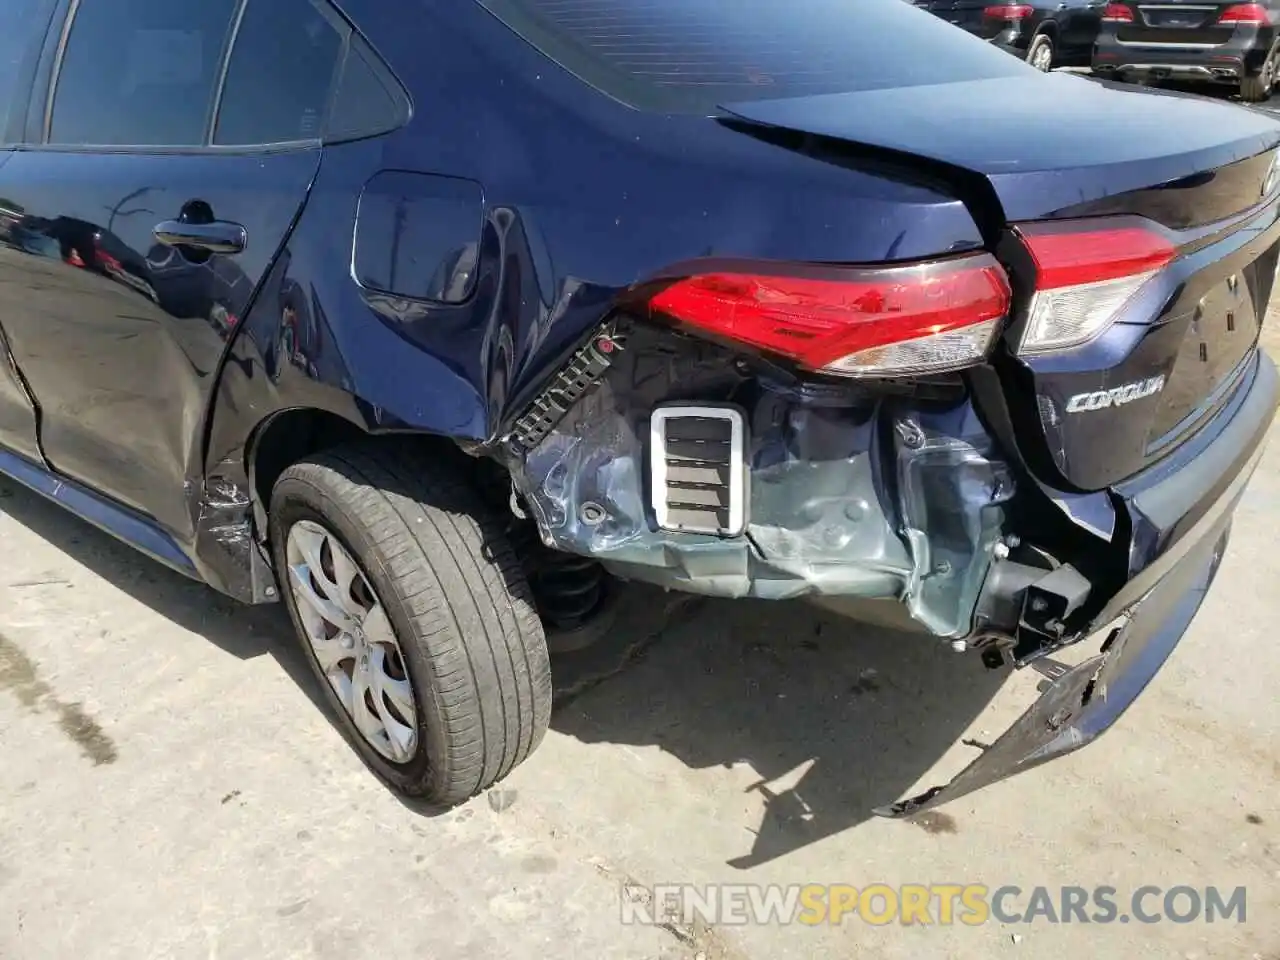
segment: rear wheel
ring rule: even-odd
[[[1273,48],[1257,75],[1244,77],[1241,82],[1240,93],[1243,101],[1253,103],[1267,101],[1270,97],[1275,83],[1276,63],[1276,52]]]
[[[409,447],[356,444],[318,455],[286,469],[272,490],[271,542],[287,605],[306,654],[343,732],[375,773],[399,792],[443,804],[459,803],[502,778],[535,749],[548,727],[552,693],[546,642],[521,569],[496,520],[457,471]]]
[[[1041,72],[1048,72],[1052,69],[1055,53],[1054,45],[1051,37],[1042,33],[1033,38],[1026,55],[1026,62]]]

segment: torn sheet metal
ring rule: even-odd
[[[811,595],[901,599],[916,619],[938,636],[960,637],[973,631],[973,611],[1004,523],[1003,505],[1014,495],[1013,477],[961,391],[927,402],[858,385],[807,384],[755,375],[715,346],[635,330],[598,385],[575,403],[523,459],[510,465],[514,481],[550,547],[595,558],[617,575],[706,595],[784,599]],[[748,521],[744,536],[732,537],[665,531],[655,525],[647,489],[649,418],[656,405],[674,402],[730,403],[742,411],[747,425]]]
[[[948,784],[932,788],[916,796],[873,810],[877,815],[890,818],[909,817],[937,807],[1083,747],[1109,729],[1141,693],[1168,658],[1190,624],[1215,577],[1226,541],[1225,521],[1123,617],[1123,625],[1113,629],[1113,622],[1095,626],[1093,632],[1104,636],[1103,652],[1054,679],[1036,702],[1002,736]]]

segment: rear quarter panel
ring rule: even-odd
[[[699,257],[730,256],[790,261],[867,262],[916,258],[975,248],[982,238],[963,204],[939,186],[875,168],[847,169],[744,134],[712,118],[641,113],[594,91],[529,47],[477,5],[418,0],[414,15],[366,2],[347,3],[344,8],[405,83],[414,101],[414,119],[393,135],[327,149],[303,217],[277,267],[274,290],[301,290],[320,351],[301,362],[286,363],[277,344],[287,336],[278,292],[265,288],[237,344],[222,390],[242,413],[216,425],[209,463],[224,461],[269,412],[303,405],[333,410],[372,431],[420,430],[466,440],[487,440],[510,409],[546,376],[565,350],[610,310],[616,293],[674,263]],[[372,179],[391,170],[422,182],[450,178],[476,185],[482,204],[478,221],[478,254],[467,297],[443,303],[423,296],[440,257],[423,256],[417,279],[402,274],[390,296],[371,274],[363,286],[353,278],[352,251],[361,196]],[[440,207],[410,205],[401,232],[410,237]],[[394,231],[372,230],[390,245]]]

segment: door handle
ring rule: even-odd
[[[247,232],[242,225],[224,221],[216,221],[209,223],[191,223],[173,220],[160,223],[153,229],[153,235],[159,243],[173,247],[187,247],[206,251],[215,254],[233,255],[244,251],[247,245]]]

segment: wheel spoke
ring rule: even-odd
[[[377,668],[373,673],[374,692],[380,696],[385,696],[387,701],[394,707],[399,716],[410,722],[414,720],[416,711],[411,684],[407,679],[398,679],[391,676],[386,669],[386,651],[379,647],[376,659]]]
[[[366,701],[366,696],[370,691],[368,665],[358,662],[352,677],[352,695],[351,708],[352,718],[359,732],[372,744],[380,747],[384,745],[385,730],[380,717],[371,712]]]
[[[336,540],[329,538],[330,554],[334,571],[335,592],[330,596],[347,614],[357,621],[364,616],[365,610],[354,598],[352,588],[357,581],[363,584],[363,576],[344,548]]]
[[[349,715],[353,715],[353,695],[354,689],[351,677],[342,669],[329,673],[329,681],[342,705]]]
[[[371,647],[369,665],[372,699],[387,737],[394,759],[403,762],[411,757],[416,736],[416,713],[411,687],[408,680],[395,679],[387,673],[387,651],[384,646]],[[388,707],[388,703],[394,708],[394,712]]]
[[[346,612],[315,589],[312,583],[313,570],[306,563],[290,566],[289,573],[296,597],[306,603],[314,613],[340,631],[346,631],[350,625],[350,619]],[[316,579],[323,583],[323,579],[317,575]],[[312,636],[313,643],[317,637]]]
[[[321,638],[311,637],[311,643],[317,659],[323,671],[327,674],[331,673],[342,661],[352,659],[355,655],[350,638],[345,634],[339,634],[334,636]]]
[[[322,556],[323,546],[327,538],[323,531],[316,529],[301,529],[299,524],[292,532],[296,535],[298,547],[309,571],[326,595],[333,597],[337,592],[337,585],[325,572]]]
[[[414,756],[417,743],[417,715],[413,687],[405,672],[404,657],[385,610],[354,559],[337,538],[317,522],[303,519],[290,528],[287,538],[288,579],[297,614],[316,661],[360,736],[382,756],[395,762],[406,762]]]
[[[371,644],[378,644],[395,645],[395,634],[381,604],[376,604],[363,616],[361,626],[367,642]]]

